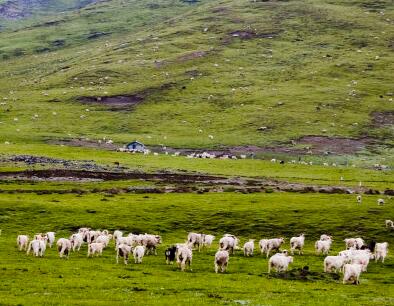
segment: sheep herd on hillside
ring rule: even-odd
[[[151,254],[157,255],[156,249],[162,242],[160,235],[144,234],[135,234],[131,233],[126,236],[121,230],[115,230],[112,234],[107,230],[93,230],[89,228],[80,228],[77,232],[72,234],[69,238],[59,238],[56,243],[60,258],[68,258],[71,252],[79,252],[83,244],[87,244],[87,257],[101,256],[103,251],[114,239],[116,258],[116,262],[119,263],[119,258],[123,258],[124,264],[128,264],[129,257],[133,257],[135,263],[141,264],[144,256]],[[343,272],[343,284],[351,282],[358,285],[361,272],[366,272],[370,259],[384,262],[388,252],[388,242],[377,243],[373,241],[367,245],[362,238],[348,238],[344,239],[346,249],[333,256],[328,256],[333,239],[330,235],[323,234],[315,244],[315,252],[326,256],[323,263],[324,272]],[[290,238],[290,250],[281,250],[286,238],[261,239],[258,243],[259,251],[268,258],[268,274],[274,268],[278,273],[287,271],[289,264],[293,263],[295,251],[301,256],[305,243],[305,234]],[[215,236],[201,233],[189,233],[185,242],[176,244],[165,249],[165,257],[167,265],[176,261],[179,268],[184,272],[188,267],[191,271],[193,252],[212,247]],[[240,248],[240,241],[235,235],[225,234],[219,241],[219,248],[214,257],[214,272],[226,272],[230,256],[235,254],[237,250],[242,250],[245,257],[253,256],[255,247],[255,239],[250,239]],[[26,251],[28,256],[31,251],[35,257],[44,257],[47,245],[51,248],[55,245],[55,232],[35,234],[31,241],[27,235],[17,235],[17,246],[20,251]],[[388,229],[394,229],[394,222],[386,219],[385,224]]]

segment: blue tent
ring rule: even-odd
[[[141,143],[137,141],[134,141],[126,145],[126,148],[131,151],[143,152],[145,149],[145,148],[144,144]]]

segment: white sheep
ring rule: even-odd
[[[298,249],[299,253],[299,255],[302,254],[302,250],[304,246],[305,240],[305,235],[303,234],[299,235],[301,236],[296,237],[292,237],[290,240],[291,253],[292,255],[294,254],[294,250]]]
[[[244,256],[248,257],[249,256],[253,256],[254,248],[254,243],[255,239],[250,239],[249,241],[245,243],[243,247],[244,255]]]
[[[216,252],[215,257],[214,263],[215,269],[215,273],[218,273],[219,269],[219,267],[222,273],[223,273],[227,270],[229,259],[229,255],[228,251],[222,250],[222,251],[220,250]]]
[[[270,273],[272,268],[275,268],[277,272],[283,272],[287,270],[288,269],[288,265],[293,262],[293,257],[291,256],[285,256],[287,255],[281,253],[277,253],[270,258],[268,264],[268,273]]]

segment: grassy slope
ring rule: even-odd
[[[7,104],[0,106],[1,139],[18,144],[26,142],[34,143],[53,138],[87,137],[98,138],[109,135],[117,141],[125,142],[131,139],[139,139],[149,144],[163,144],[180,147],[210,147],[220,145],[254,144],[264,145],[312,134],[343,136],[372,135],[390,144],[393,127],[374,128],[370,126],[370,113],[375,110],[393,109],[387,93],[392,92],[391,73],[393,69],[392,30],[393,9],[389,1],[383,2],[385,13],[361,6],[362,1],[354,1],[344,6],[341,2],[316,0],[306,2],[300,1],[250,3],[227,1],[203,1],[197,5],[182,4],[176,1],[159,1],[154,7],[149,1],[105,2],[83,9],[77,14],[69,13],[56,18],[61,22],[54,26],[34,27],[1,33],[0,51],[5,60],[1,62],[0,93]],[[164,92],[154,92],[133,111],[111,112],[104,108],[75,103],[77,96],[122,94],[157,87],[168,83],[176,84],[173,88]],[[254,31],[258,34],[280,33],[272,38],[255,38],[244,41],[228,34],[237,30]],[[207,56],[190,60],[182,60],[181,56],[195,51],[207,51]],[[98,40],[86,40],[87,34],[98,31],[113,33]],[[392,150],[381,147],[377,152],[391,158]],[[271,128],[268,132],[257,132],[259,126],[267,126]],[[59,47],[52,45],[55,40],[64,40],[64,46]],[[52,51],[43,53],[36,51],[45,48]],[[155,61],[162,61],[161,67],[156,67]],[[192,81],[190,71],[197,73]],[[31,119],[34,114],[40,115],[38,119]],[[323,105],[320,111],[316,111],[317,105]],[[280,100],[284,105],[276,106]],[[348,95],[354,89],[355,95]]]
[[[0,226],[3,230],[0,240],[2,244],[0,251],[0,302],[11,306],[20,303],[28,305],[47,304],[123,305],[133,303],[173,305],[188,304],[236,304],[235,300],[248,300],[251,304],[290,305],[361,305],[385,305],[392,304],[394,297],[391,289],[394,279],[391,254],[385,264],[371,263],[367,273],[362,274],[360,286],[343,285],[329,276],[316,281],[285,280],[269,278],[267,274],[267,260],[259,255],[252,258],[245,258],[239,254],[230,259],[229,271],[224,275],[214,275],[213,270],[213,255],[217,246],[208,252],[194,253],[193,272],[181,273],[171,266],[166,266],[162,255],[165,245],[183,240],[189,230],[209,232],[218,236],[226,232],[231,232],[240,236],[242,243],[251,238],[272,237],[282,235],[288,238],[292,235],[304,231],[307,236],[305,256],[296,255],[292,268],[300,268],[308,264],[312,272],[322,272],[323,257],[313,255],[313,243],[323,231],[334,235],[334,253],[343,249],[343,237],[358,236],[394,244],[393,235],[384,228],[384,220],[393,216],[393,206],[376,207],[374,196],[365,197],[363,205],[357,207],[352,196],[330,195],[258,194],[250,195],[230,194],[182,195],[177,194],[157,195],[122,195],[111,198],[106,202],[101,202],[102,194],[79,196],[72,195],[2,195],[0,202]],[[15,247],[15,238],[18,233],[32,233],[56,229],[58,237],[68,236],[74,228],[86,225],[96,228],[123,229],[127,231],[161,233],[165,243],[159,248],[159,256],[147,256],[141,266],[116,264],[112,247],[106,250],[102,258],[87,259],[85,247],[79,254],[71,254],[69,261],[58,259],[55,250],[49,250],[45,258],[37,259],[18,252]],[[330,218],[322,214],[322,210],[330,210]]]
[[[394,175],[393,171],[379,171],[363,169],[356,167],[342,167],[307,166],[295,164],[287,164],[283,165],[262,160],[248,160],[188,159],[184,157],[175,157],[163,155],[155,156],[151,155],[131,154],[117,152],[103,151],[92,149],[53,146],[47,145],[25,145],[22,147],[12,145],[0,147],[0,152],[5,156],[11,152],[15,154],[35,154],[68,160],[92,160],[101,165],[106,165],[113,166],[114,162],[118,162],[122,165],[134,170],[152,171],[165,170],[177,171],[182,170],[193,171],[230,176],[259,177],[267,177],[292,182],[300,182],[324,185],[345,185],[356,188],[361,180],[364,187],[376,188],[382,190],[388,188],[393,189],[394,185]],[[0,168],[2,171],[17,170],[31,167],[25,165],[9,163],[4,163]],[[340,182],[340,177],[344,177],[344,181]]]

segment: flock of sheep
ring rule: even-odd
[[[149,234],[129,234],[125,237],[122,231],[116,230],[111,234],[106,230],[92,230],[88,228],[80,228],[77,233],[72,234],[69,238],[59,238],[56,243],[60,258],[68,258],[71,251],[78,252],[84,243],[88,244],[87,253],[88,257],[101,255],[104,249],[108,247],[111,240],[115,240],[116,263],[121,256],[127,265],[129,257],[133,256],[135,263],[141,263],[144,256],[150,254],[157,255],[156,248],[162,241],[160,236]],[[343,272],[343,283],[352,282],[358,284],[361,272],[366,272],[370,259],[374,258],[377,263],[380,259],[383,263],[388,252],[388,242],[378,243],[372,242],[367,246],[362,238],[349,238],[345,239],[346,250],[341,251],[337,256],[328,256],[332,242],[332,236],[323,234],[315,244],[315,253],[326,255],[324,262],[324,272]],[[287,271],[289,264],[293,262],[293,257],[295,250],[301,256],[305,243],[305,235],[290,238],[290,251],[280,249],[285,242],[285,238],[261,239],[258,244],[261,254],[266,254],[267,259],[272,252],[277,252],[268,260],[268,274],[273,268],[278,272]],[[216,236],[197,233],[189,233],[186,242],[173,245],[165,250],[166,264],[176,261],[179,268],[183,271],[188,267],[191,271],[193,251],[211,247]],[[33,256],[44,257],[47,245],[51,248],[55,243],[55,232],[35,234],[31,241],[27,235],[17,235],[17,246],[20,251],[26,251],[28,255],[32,250]],[[240,241],[235,235],[225,234],[219,241],[219,249],[214,256],[214,268],[216,273],[226,271],[230,257],[237,250],[241,249],[239,245]],[[251,239],[244,244],[242,249],[245,257],[253,256],[255,245],[255,240]],[[394,222],[387,219],[385,223],[387,228],[394,228]]]

